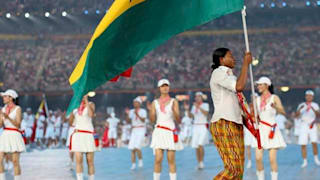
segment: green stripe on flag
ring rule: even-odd
[[[102,34],[94,39],[92,46],[89,50],[84,68],[80,78],[75,83],[71,84],[74,91],[74,96],[68,108],[68,113],[79,106],[82,96],[123,72],[134,65],[149,52],[173,36],[199,25],[203,24],[221,16],[241,10],[243,7],[243,0],[147,0],[130,8],[123,13],[108,26]],[[117,0],[126,3],[130,0]]]

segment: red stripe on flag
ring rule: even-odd
[[[117,76],[110,80],[110,82],[117,82],[119,80],[120,76],[130,78],[133,70],[133,67],[130,67],[130,68],[122,73],[118,76]]]

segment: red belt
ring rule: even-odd
[[[176,129],[173,130],[167,127],[158,125],[155,127],[159,128],[171,131],[173,132],[173,138],[175,143],[179,142],[178,141],[178,134]]]
[[[267,126],[271,127],[271,130],[269,134],[269,139],[273,139],[275,131],[275,129],[277,125],[276,123],[273,125],[270,124],[264,121],[262,121],[260,120],[261,123]]]
[[[133,128],[142,128],[146,127],[142,125],[140,126],[133,126]]]
[[[72,138],[75,133],[83,133],[94,134],[94,132],[83,130],[74,130],[74,131],[71,135],[70,137],[69,150],[72,150]]]
[[[4,128],[4,130],[15,131],[20,133],[21,134],[25,144],[26,144],[26,137],[24,135],[25,132],[20,130],[16,128]]]

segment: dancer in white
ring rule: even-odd
[[[122,121],[123,125],[122,123],[121,132],[121,140],[123,144],[128,145],[130,138],[130,133],[131,125],[126,122],[128,121]]]
[[[297,109],[296,116],[301,120],[300,125],[298,144],[302,146],[301,147],[302,152],[303,162],[301,166],[303,168],[307,166],[307,144],[309,144],[309,138],[310,140],[313,148],[314,160],[316,164],[316,165],[320,166],[320,162],[318,158],[318,149],[317,144],[318,140],[317,127],[315,123],[316,121],[316,117],[320,115],[319,106],[317,103],[313,102],[314,96],[314,92],[311,90],[307,90],[305,93],[305,98],[306,102],[300,104]]]
[[[67,140],[68,136],[69,122],[67,118],[66,117],[65,111],[62,116],[62,125],[61,136],[62,144],[65,145],[66,145]]]
[[[52,110],[49,110],[49,117],[47,118],[47,122],[46,133],[45,138],[47,142],[47,147],[50,148],[54,142],[55,137],[54,126],[56,118],[55,117]]]
[[[251,156],[251,152],[252,144],[255,138],[254,137],[245,126],[244,129],[244,142],[246,154],[247,162],[246,168],[249,169],[251,168],[252,164]]]
[[[54,121],[55,119],[54,124],[54,139],[53,141],[56,148],[59,144],[59,142],[61,135],[61,127],[62,123],[61,112],[62,111],[58,110],[54,112],[54,118],[55,116]]]
[[[86,156],[88,168],[88,173],[89,177],[88,180],[94,180],[94,175],[95,171],[94,164],[94,151],[96,151],[95,143],[94,138],[94,129],[92,121],[95,113],[95,107],[94,103],[88,100],[88,95],[85,95],[82,100],[81,104],[79,108],[74,110],[73,114],[70,115],[70,120],[71,124],[75,123],[75,129],[70,139],[70,151],[75,152],[76,160],[76,172],[77,180],[83,180],[83,154],[87,155]]]
[[[192,134],[192,118],[190,118],[188,113],[186,110],[183,119],[182,117],[181,127],[182,131],[181,129],[181,138],[182,142],[186,145],[189,145],[191,140]]]
[[[138,162],[138,166],[143,168],[143,164],[142,155],[141,149],[144,143],[145,136],[146,130],[146,125],[145,121],[147,116],[147,113],[145,109],[141,108],[142,100],[138,97],[134,99],[133,103],[134,109],[132,109],[128,112],[126,112],[127,117],[126,118],[128,123],[131,123],[132,127],[132,130],[130,139],[128,147],[131,151],[131,157],[132,163],[131,170],[134,170],[136,167],[136,153],[137,155],[139,160]]]
[[[113,111],[110,115],[110,117],[105,121],[107,121],[107,125],[109,128],[108,135],[108,139],[111,140],[111,147],[116,147],[117,131],[118,124],[120,121],[119,119],[115,117],[115,113]]]
[[[174,99],[169,96],[169,89],[170,83],[167,79],[163,79],[158,82],[158,86],[160,91],[160,97],[153,101],[152,105],[148,107],[150,114],[150,118],[151,122],[156,122],[155,128],[153,132],[152,137],[151,148],[153,148],[155,154],[154,171],[153,180],[160,180],[160,176],[163,157],[165,151],[167,151],[167,156],[169,167],[169,172],[170,180],[176,180],[177,178],[176,172],[175,151],[183,149],[182,143],[179,141],[177,132],[175,122],[180,123],[179,106],[178,102]]]
[[[204,145],[208,144],[209,142],[208,122],[208,118],[207,118],[209,111],[209,104],[204,102],[203,101],[204,97],[203,99],[204,94],[201,92],[197,92],[195,97],[195,101],[193,106],[192,107],[191,112],[189,112],[189,116],[194,119],[193,126],[192,137],[191,146],[196,149],[196,155],[198,163],[197,169],[203,169],[204,167],[204,163],[203,163],[205,151],[204,150]],[[186,106],[188,111],[189,108]]]
[[[24,118],[26,124],[25,135],[27,139],[28,142],[31,143],[31,138],[33,131],[34,121],[35,119],[33,113],[32,115],[32,111],[31,108],[27,108],[26,113],[27,113],[25,117]]]
[[[65,117],[69,120],[68,123],[69,126],[67,139],[66,144],[67,148],[68,146],[69,151],[69,155],[70,159],[69,166],[72,171],[74,168],[74,151],[73,153],[70,149],[70,142],[71,136],[75,129],[75,122],[74,120],[69,117],[71,116],[67,117]]]
[[[46,118],[43,111],[41,109],[39,113],[40,114],[38,119],[36,120],[37,122],[36,132],[36,136],[37,146],[40,148],[42,148],[42,146],[45,142],[44,141],[44,131],[46,120]]]
[[[23,140],[21,132],[19,129],[21,124],[22,118],[22,112],[20,107],[17,101],[18,95],[16,91],[10,89],[0,95],[3,97],[3,102],[5,105],[0,112],[0,125],[4,127],[4,130],[0,137],[0,180],[5,180],[5,175],[4,171],[3,162],[5,154],[12,154],[12,160],[14,168],[14,180],[19,180],[21,175],[20,160],[20,153],[25,151],[25,144]]]
[[[258,87],[258,90],[261,96],[257,98],[257,102],[258,112],[260,119],[259,127],[261,140],[262,149],[258,149],[256,140],[253,143],[253,145],[256,149],[256,160],[257,174],[258,180],[265,180],[263,161],[263,154],[264,150],[269,150],[269,155],[271,170],[271,180],[278,180],[278,167],[276,158],[277,156],[277,150],[281,149],[286,147],[286,144],[278,127],[276,121],[276,114],[279,113],[285,115],[285,111],[282,105],[280,98],[276,95],[273,94],[273,86],[270,79],[266,77],[261,77],[256,83]]]

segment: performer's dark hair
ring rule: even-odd
[[[274,87],[272,83],[269,87],[268,85],[268,89],[271,94],[274,94]]]
[[[212,63],[213,63],[211,67],[212,69],[212,71],[219,67],[220,65],[220,59],[221,57],[225,57],[226,53],[231,50],[227,49],[228,48],[219,48],[217,49],[213,52],[212,59]]]
[[[14,100],[13,98],[13,101],[15,105],[19,105],[19,98],[15,98]]]

